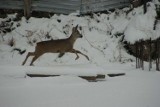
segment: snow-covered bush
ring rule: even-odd
[[[8,15],[8,17],[4,18],[5,19],[0,18],[0,31],[1,39],[0,40],[3,41],[4,41],[4,37],[2,36],[5,36],[8,32],[9,34],[12,30],[17,29],[15,28],[20,26],[20,23],[19,23],[15,21],[17,17],[17,14],[11,14],[13,15]]]

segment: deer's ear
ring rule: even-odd
[[[76,30],[78,28],[78,24],[75,28]]]
[[[75,27],[73,27],[72,30],[73,33],[75,31]]]

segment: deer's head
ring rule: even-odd
[[[78,24],[77,26],[72,28],[72,34],[77,38],[82,38],[84,36],[81,34],[80,33],[77,28],[78,28]]]

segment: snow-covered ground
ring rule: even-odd
[[[66,75],[54,77],[36,78],[25,77],[25,73],[24,71],[25,67],[6,66],[0,67],[0,107],[65,107],[95,107],[107,107],[105,106],[114,107],[159,107],[160,105],[159,98],[160,100],[160,91],[159,93],[160,88],[159,84],[160,78],[160,73],[157,71],[148,71],[136,70],[135,67],[130,64],[109,64],[101,66],[105,71],[106,74],[109,73],[125,72],[127,74],[125,76],[113,77],[106,77],[106,81],[89,82],[80,78],[76,76],[70,75]],[[72,67],[69,68],[72,69]]]
[[[68,15],[55,15],[50,18],[35,18],[31,17],[28,21],[24,18],[18,22],[14,22],[13,26],[15,29],[9,33],[6,34],[0,33],[0,103],[0,107],[65,107],[63,106],[72,107],[138,107],[160,107],[160,87],[159,83],[160,79],[160,72],[156,71],[154,63],[153,66],[152,71],[148,71],[148,63],[145,63],[145,70],[135,69],[135,58],[127,53],[122,44],[121,41],[124,32],[125,36],[124,39],[132,43],[140,39],[150,39],[148,38],[157,39],[160,35],[160,22],[157,23],[156,30],[153,30],[156,14],[154,2],[148,4],[147,13],[143,15],[143,7],[137,8],[126,14],[130,8],[118,9],[108,14],[100,13],[102,14],[93,14],[93,17],[87,16],[80,17],[76,16],[79,13],[75,13]],[[79,39],[75,43],[74,48],[89,56],[89,61],[83,56],[80,55],[79,59],[75,61],[76,55],[71,53],[66,53],[62,58],[58,58],[58,53],[47,53],[35,61],[34,66],[28,66],[32,58],[29,58],[25,66],[21,66],[21,65],[27,54],[27,52],[34,51],[37,42],[46,40],[55,39],[68,38],[70,35],[72,30],[77,24],[80,25],[78,29],[84,37]],[[93,82],[89,82],[79,77],[84,75],[91,76],[102,73],[107,76],[103,81]],[[46,74],[61,74],[61,76],[40,78],[41,77],[31,78],[25,75],[28,73],[33,73],[38,72]],[[124,76],[112,77],[106,75],[110,73],[127,73]],[[14,47],[23,50],[27,49],[25,53],[21,55],[17,51],[13,51]],[[13,40],[13,47],[9,46],[11,40]],[[14,19],[15,15],[9,15],[9,18]],[[0,22],[6,20],[8,19],[0,19]],[[50,38],[47,38],[47,33],[49,34]]]

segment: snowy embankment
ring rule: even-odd
[[[1,74],[6,72],[7,74],[9,70],[10,74],[10,75],[16,73],[16,71],[20,71],[21,73],[21,77],[25,77],[27,73],[28,74],[35,74],[44,75],[42,74],[47,75],[63,75],[80,76],[97,76],[97,74],[103,74],[105,73],[103,69],[102,68],[95,65],[74,65],[66,66],[62,65],[62,66],[44,67],[40,67],[26,66],[25,67],[21,66],[0,66],[0,68]]]
[[[123,37],[123,32],[125,35],[124,39],[132,43],[137,40],[142,39],[150,39],[148,38],[156,39],[160,33],[160,23],[158,22],[156,26],[156,30],[152,30],[155,19],[155,7],[154,3],[149,3],[148,11],[144,16],[143,11],[143,7],[140,7],[131,11],[127,14],[129,8],[125,8],[121,10],[117,9],[113,12],[109,12],[108,14],[93,14],[93,16],[87,16],[79,17],[75,14],[65,15],[55,15],[50,18],[31,18],[27,21],[24,17],[22,20],[12,23],[15,29],[9,33],[3,34],[1,31],[0,44],[0,107],[65,107],[63,106],[72,107],[145,107],[159,107],[160,105],[159,98],[160,100],[160,87],[159,83],[160,79],[160,73],[155,70],[155,64],[151,72],[147,71],[146,66],[144,71],[135,69],[135,64],[128,61],[134,61],[134,57],[130,56],[123,47],[123,44],[120,42]],[[66,53],[62,58],[58,58],[58,53],[47,53],[36,60],[33,67],[28,66],[32,58],[29,58],[25,66],[21,66],[21,65],[27,54],[27,52],[34,51],[37,42],[46,40],[67,38],[70,36],[72,28],[79,24],[79,30],[82,34],[84,38],[78,39],[75,43],[74,48],[86,54],[90,59],[89,61],[84,57],[80,55],[80,59],[75,60],[76,56],[72,53]],[[102,73],[106,75],[105,81],[101,81],[89,83],[89,82],[77,76],[82,75],[95,75],[99,73]],[[27,73],[34,73],[37,72],[47,74],[62,74],[62,76],[41,78],[31,78],[25,75]],[[126,75],[112,78],[107,76],[108,73],[126,73]],[[20,55],[18,51],[12,51],[15,48],[27,51],[24,54]],[[15,15],[8,16],[13,20]],[[1,22],[7,19],[0,19]]]
[[[143,11],[143,9],[140,10],[140,8],[144,8],[142,7],[138,8],[133,11],[134,12],[139,15],[134,15],[136,16],[132,18],[126,28],[125,33],[124,31],[125,36],[125,40],[133,44],[137,41],[142,40],[149,40],[151,37],[151,40],[157,40],[155,39],[160,38],[160,23],[158,20],[158,24],[155,24],[155,20],[156,20],[155,18],[157,17],[156,8],[155,4],[150,3],[147,5],[149,5],[147,9],[147,13],[144,14]],[[155,30],[154,28],[155,26]]]
[[[127,51],[122,48],[122,44],[120,42],[122,36],[114,36],[118,33],[123,33],[129,21],[127,17],[131,17],[131,15],[126,15],[127,9],[122,10],[116,10],[115,12],[108,14],[94,14],[93,17],[89,16],[79,17],[74,14],[68,15],[55,15],[50,18],[31,18],[27,21],[24,17],[21,21],[13,23],[16,25],[17,24],[21,26],[15,28],[12,32],[7,34],[3,36],[4,40],[5,41],[1,40],[0,51],[0,58],[1,60],[0,65],[21,65],[27,54],[27,52],[33,52],[35,49],[36,43],[42,41],[56,39],[68,38],[70,35],[73,27],[79,25],[78,29],[83,36],[83,38],[79,38],[74,44],[74,48],[89,56],[89,61],[81,55],[79,59],[75,61],[76,55],[72,53],[67,53],[61,58],[57,58],[58,54],[53,54],[51,53],[45,54],[38,59],[34,64],[37,66],[48,66],[72,64],[82,64],[86,63],[97,64],[101,64],[107,62],[116,62],[120,60],[120,56],[124,62],[132,58],[132,57],[125,52]],[[21,55],[16,51],[12,51],[15,47],[22,50],[26,50],[25,54]],[[8,45],[10,40],[14,40],[12,48]],[[27,61],[26,65],[29,65],[31,58]],[[121,48],[121,53],[120,51]]]
[[[35,18],[31,17],[28,21],[24,18],[17,22],[13,21],[13,26],[15,29],[9,33],[3,34],[1,31],[0,44],[0,61],[1,59],[0,65],[21,65],[27,54],[27,52],[33,52],[35,49],[36,43],[42,41],[54,39],[54,40],[58,39],[67,38],[71,35],[72,28],[79,24],[78,29],[83,36],[83,38],[79,38],[74,44],[74,48],[89,56],[89,61],[81,55],[79,59],[75,61],[76,55],[72,53],[66,53],[62,58],[58,58],[58,54],[53,54],[51,53],[45,54],[39,58],[35,63],[36,66],[52,66],[57,65],[84,64],[95,64],[99,65],[104,63],[121,61],[126,62],[129,60],[135,60],[132,56],[128,55],[125,49],[123,49],[123,45],[121,42],[124,34],[124,41],[126,40],[131,43],[133,43],[138,40],[142,39],[146,40],[151,38],[153,40],[159,37],[160,31],[160,22],[157,22],[155,31],[153,29],[156,16],[155,3],[148,3],[147,12],[146,14],[143,14],[143,7],[136,8],[131,11],[130,12],[130,8],[125,8],[121,10],[117,9],[113,12],[106,14],[93,14],[93,16],[88,16],[78,17],[76,13],[68,15],[55,15],[50,18]],[[25,54],[21,55],[17,51],[13,51],[14,48],[17,48],[21,50],[26,50]],[[9,19],[14,20],[15,15],[11,15],[5,19],[0,19],[0,21],[4,21]],[[31,60],[30,57],[26,64],[28,66]]]

